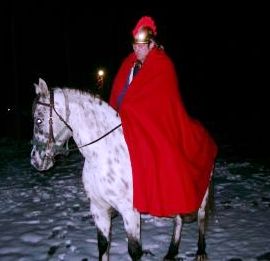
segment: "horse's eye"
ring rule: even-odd
[[[36,120],[36,124],[39,125],[43,122],[42,119],[38,118]]]

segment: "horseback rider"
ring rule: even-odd
[[[148,16],[143,16],[132,31],[133,39],[133,51],[124,60],[115,78],[109,102],[118,112],[121,118],[125,139],[127,143],[131,160],[133,180],[133,205],[141,213],[146,213],[157,216],[172,216],[178,214],[185,214],[194,212],[198,210],[210,181],[210,176],[217,153],[217,147],[213,139],[200,122],[190,117],[187,112],[179,92],[179,85],[174,65],[164,50],[156,41],[157,29],[154,20]]]

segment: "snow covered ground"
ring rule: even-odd
[[[0,151],[1,155],[0,172],[0,261],[38,261],[45,260],[56,261],[60,260],[75,261],[98,260],[96,233],[93,221],[89,214],[89,202],[83,189],[81,180],[82,158],[78,153],[74,153],[65,158],[61,158],[56,166],[45,175],[38,172],[30,166],[30,144],[18,144],[1,141]],[[230,160],[220,157],[217,162],[214,179],[215,187],[215,212],[210,219],[206,237],[208,257],[210,261],[219,261],[226,260],[237,261],[270,260],[270,175],[269,166],[260,161],[251,159],[239,160]],[[142,216],[142,234],[143,248],[151,251],[155,256],[146,256],[141,260],[161,260],[168,248],[173,224],[171,219],[160,219],[149,216]],[[130,260],[127,253],[127,242],[121,218],[117,216],[113,221],[111,252],[111,261],[123,261]],[[197,247],[197,226],[195,222],[184,226],[180,249],[179,260],[193,260]]]

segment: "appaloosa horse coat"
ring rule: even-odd
[[[65,88],[57,88],[49,90],[46,83],[40,78],[39,83],[35,85],[37,96],[33,105],[34,130],[33,139],[33,146],[31,154],[31,164],[40,171],[46,171],[54,165],[54,156],[61,152],[63,145],[72,136],[75,142],[85,159],[82,176],[84,188],[90,200],[90,210],[98,232],[98,238],[99,260],[109,260],[111,221],[113,208],[121,214],[128,239],[128,251],[132,260],[140,260],[144,252],[142,249],[140,235],[141,231],[140,222],[140,214],[133,207],[133,193],[131,163],[127,146],[124,138],[120,119],[116,114],[115,110],[105,102],[88,93],[77,90]],[[204,230],[206,205],[208,200],[208,188],[197,214],[199,229],[197,260],[206,260]],[[177,214],[174,218],[174,229],[170,246],[164,260],[175,260],[178,251],[181,235],[183,217]]]

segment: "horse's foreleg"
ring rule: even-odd
[[[180,215],[177,215],[174,220],[174,225],[173,234],[171,240],[170,246],[169,247],[168,252],[164,258],[164,260],[175,260],[175,256],[178,254],[179,246],[181,238],[182,224],[182,219]]]
[[[99,228],[97,226],[97,235],[98,243],[99,257],[99,261],[105,261],[109,260],[109,256],[108,258],[109,252],[109,240],[107,238]]]
[[[125,229],[127,234],[128,240],[128,250],[129,254],[133,261],[141,260],[140,259],[143,254],[140,238],[141,233],[140,222],[140,214],[136,211],[133,210],[129,211],[125,210],[122,215]]]
[[[98,208],[92,201],[91,204],[91,211],[95,224],[97,228],[98,249],[99,251],[99,261],[108,261],[109,259],[109,252],[111,237],[111,217],[110,210],[106,208],[102,209]]]

